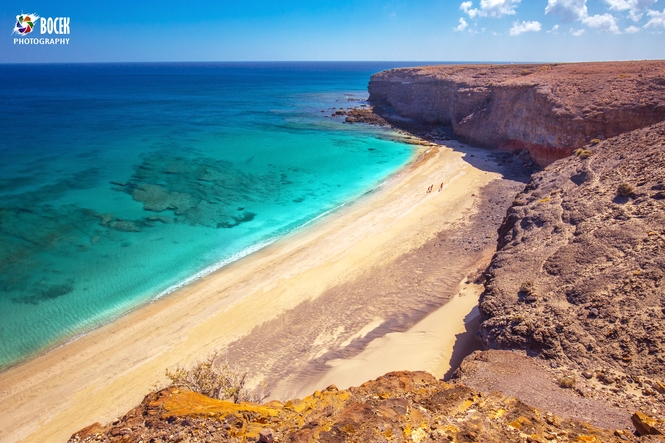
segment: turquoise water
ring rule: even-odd
[[[411,159],[411,147],[391,140],[385,130],[362,125],[348,125],[329,117],[332,108],[349,107],[367,97],[366,86],[371,73],[404,64],[374,63],[317,63],[223,64],[0,65],[0,105],[3,117],[0,126],[0,370],[102,324],[195,278],[257,249],[375,187]]]

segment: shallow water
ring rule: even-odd
[[[360,125],[348,125],[329,117],[332,108],[351,107],[367,96],[366,87],[370,74],[404,63],[222,63],[216,64],[0,65],[0,105],[3,117],[0,133],[0,370],[112,319],[171,290],[194,278],[259,248],[374,187],[412,158],[410,147],[392,140],[386,130]]]

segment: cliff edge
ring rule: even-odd
[[[449,65],[394,69],[372,75],[369,83],[370,101],[378,113],[395,124],[407,127],[411,124],[451,125],[457,137],[468,143],[487,147],[514,150],[527,149],[535,161],[542,167],[568,155],[596,138],[602,140],[665,120],[665,61],[624,62],[526,65]]]
[[[644,441],[621,429],[603,430],[578,421],[564,419],[528,406],[517,400],[498,393],[484,395],[467,387],[449,385],[423,372],[394,372],[358,387],[340,391],[333,386],[303,399],[284,403],[275,401],[262,405],[248,403],[238,404],[213,399],[191,392],[172,388],[149,394],[141,404],[108,426],[94,424],[74,434],[69,443],[114,442],[287,442],[300,443],[383,442],[485,442],[490,443],[519,442],[601,442]]]

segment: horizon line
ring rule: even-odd
[[[52,62],[4,62],[0,61],[0,65],[65,65],[124,64],[214,64],[218,63],[239,64],[253,64],[262,63],[266,64],[305,63],[409,63],[436,64],[523,64],[527,65],[542,64],[562,64],[585,63],[621,62],[638,61],[655,61],[663,59],[632,59],[628,60],[606,60],[584,61],[492,61],[476,61],[454,60],[447,61],[441,60],[243,60],[224,60],[174,61],[74,61]]]

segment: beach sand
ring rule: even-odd
[[[64,442],[74,432],[94,422],[109,422],[140,402],[149,391],[165,381],[164,369],[190,364],[218,349],[224,349],[230,361],[259,379],[267,380],[275,398],[302,396],[333,383],[343,388],[396,369],[424,369],[440,377],[473,346],[473,313],[480,287],[469,282],[487,265],[496,243],[496,230],[508,204],[522,184],[502,178],[502,168],[491,159],[489,151],[467,147],[456,142],[447,142],[451,147],[425,147],[417,160],[376,190],[303,229],[164,298],[135,311],[72,342],[0,374],[0,442]],[[434,183],[434,193],[424,193]]]
[[[464,356],[481,347],[475,336],[479,323],[478,298],[483,288],[480,284],[460,286],[460,292],[443,306],[429,315],[407,331],[389,333],[370,342],[363,351],[355,356],[326,361],[329,369],[322,371],[321,375],[311,380],[301,380],[302,384],[295,386],[285,386],[278,384],[275,390],[279,392],[286,391],[291,388],[294,397],[303,398],[316,390],[322,390],[333,384],[340,389],[347,389],[352,386],[359,386],[366,381],[375,379],[389,372],[406,370],[415,371],[426,371],[441,379],[450,372],[454,348],[456,344]]]

